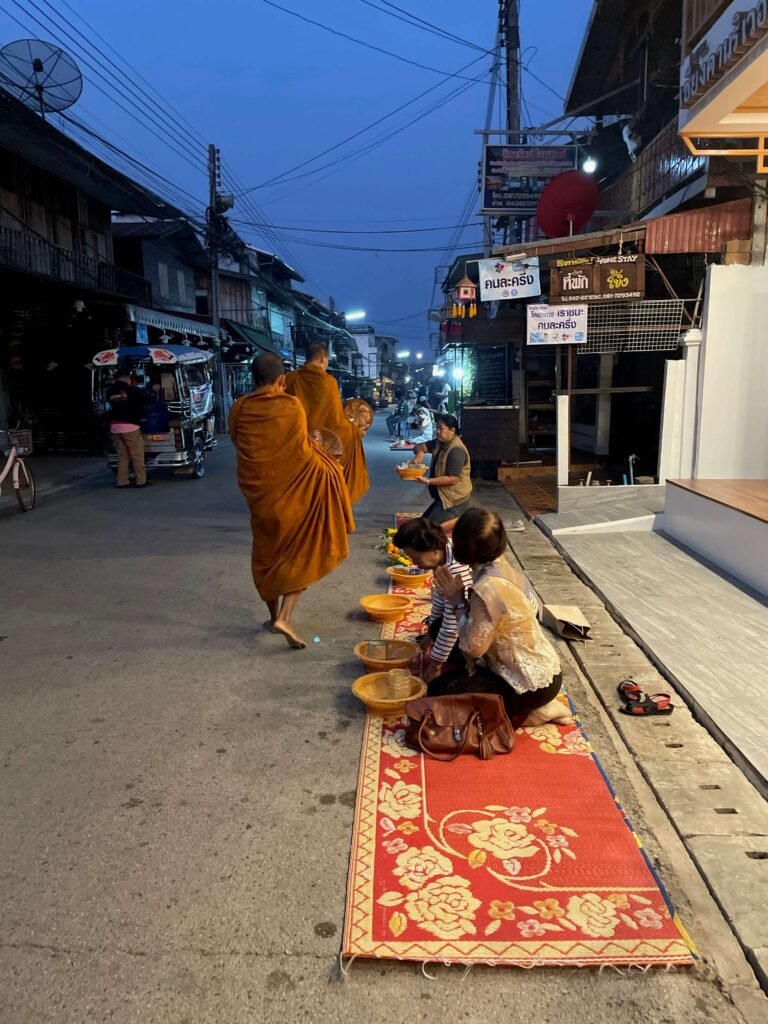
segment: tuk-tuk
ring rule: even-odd
[[[214,353],[182,345],[133,345],[101,351],[92,360],[92,400],[96,414],[104,415],[108,410],[107,393],[119,372],[130,371],[135,383],[146,395],[146,412],[141,424],[145,447],[145,461],[147,468],[172,468],[182,475],[200,478],[204,476],[206,453],[216,447],[212,374]],[[114,473],[117,468],[117,454],[113,449],[108,452],[108,464]]]

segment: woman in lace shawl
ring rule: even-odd
[[[556,699],[561,687],[561,670],[558,656],[541,629],[534,606],[521,588],[520,579],[505,559],[507,540],[502,522],[497,514],[474,507],[460,517],[453,531],[454,557],[472,567],[474,584],[467,601],[460,582],[443,566],[435,570],[434,577],[446,600],[455,606],[459,622],[459,645],[468,664],[440,676],[429,685],[429,697],[469,692],[497,693],[503,696],[507,713],[515,727],[553,722],[564,725],[571,721],[567,708]]]

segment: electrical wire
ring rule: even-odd
[[[183,149],[168,138],[167,128],[149,113],[146,121],[139,117],[139,113],[144,113],[129,96],[91,62],[90,56],[73,38],[68,32],[61,30],[56,23],[46,24],[29,11],[17,0],[10,1],[37,25],[49,33],[53,32],[53,37],[61,46],[68,46],[56,33],[60,32],[74,43],[76,53],[82,63],[100,79],[104,81],[111,91],[122,99],[126,99],[133,106],[133,110],[108,93],[104,87],[91,80],[96,88],[107,96],[113,103],[130,117],[138,121],[157,139],[173,150],[176,154],[197,170],[206,166],[201,156],[188,148]],[[0,6],[4,13],[27,31],[32,31],[6,8]]]
[[[261,0],[267,5],[323,30],[372,50],[391,57],[404,63],[447,77],[462,77],[461,75],[448,73],[443,70],[426,65],[347,34],[322,23],[316,21],[288,8],[282,6],[271,0]]]
[[[264,227],[268,227],[275,231],[296,231],[298,226],[305,233],[366,235],[375,234],[403,234],[433,232],[455,230],[463,225],[449,225],[437,227],[426,227],[391,229],[353,229],[315,228],[305,227],[300,224],[291,226],[283,225],[264,225]],[[232,222],[249,224],[250,222],[231,217]]]
[[[392,3],[382,0],[383,6],[368,0],[359,0],[364,4],[404,23],[444,39],[487,54],[492,54],[493,52],[460,37],[438,26],[419,17]],[[384,8],[393,8],[388,11]]]
[[[419,93],[409,100],[349,136],[280,174],[275,176],[260,184],[244,190],[243,194],[288,180],[288,176],[312,163],[333,152],[393,117],[440,87],[444,83],[440,82],[433,85]],[[459,70],[463,72],[483,58],[481,56],[470,61]],[[474,80],[478,82],[483,81],[485,76],[481,76]],[[445,81],[449,78],[454,76],[446,76]]]

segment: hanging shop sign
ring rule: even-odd
[[[550,266],[550,301],[554,303],[573,302],[585,300],[593,301],[620,300],[641,300],[645,294],[645,257],[641,254],[625,254],[614,256],[592,258],[588,257],[566,258],[553,260]]]
[[[484,302],[536,297],[541,296],[539,257],[533,257],[528,259],[509,262],[498,259],[479,260],[479,268],[480,300]]]
[[[681,106],[686,109],[699,101],[768,31],[768,0],[734,0],[688,55],[681,65],[680,94]]]
[[[553,305],[529,304],[527,308],[527,345],[584,344],[587,340],[588,318],[588,305]]]
[[[486,145],[484,149],[483,170],[483,214],[515,214],[521,216],[535,215],[541,194],[550,180],[558,175],[575,167],[576,149],[563,146],[542,147]]]

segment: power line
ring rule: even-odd
[[[449,225],[438,227],[404,228],[396,229],[360,229],[310,228],[295,224],[291,226],[281,225],[269,225],[265,224],[261,226],[270,228],[275,231],[295,231],[298,227],[303,231],[308,233],[329,234],[351,234],[355,235],[386,234],[402,234],[435,232],[453,230],[464,225]],[[231,216],[230,220],[236,223],[251,223]]]
[[[320,22],[315,21],[297,12],[276,3],[272,0],[261,0],[266,4],[298,19],[330,33],[410,65],[447,77],[463,77],[457,74],[452,75],[440,69],[429,66],[405,57],[392,51],[387,50],[342,32]]]
[[[197,164],[191,157],[189,151],[184,151],[178,148],[167,138],[167,129],[156,121],[153,123],[160,128],[164,134],[160,134],[155,128],[140,119],[135,112],[137,106],[120,89],[110,83],[108,79],[92,64],[87,55],[82,52],[82,48],[78,48],[75,52],[79,58],[95,75],[104,80],[117,95],[129,101],[135,108],[131,110],[113,96],[109,95],[103,87],[94,82],[95,87],[110,99],[113,103],[130,117],[136,120],[156,138],[171,148],[174,152],[197,170],[205,166],[201,159]],[[24,14],[47,32],[51,33],[51,26],[44,23],[33,14],[27,10],[16,0],[11,0]],[[0,10],[26,31],[33,31],[6,8],[0,6]],[[62,45],[62,39],[55,34],[59,26],[54,25],[53,38]]]
[[[242,194],[266,187],[287,180],[298,180],[288,176],[347,144],[401,112],[441,86],[444,82],[439,82],[422,91],[415,96],[351,135],[278,175],[260,184],[246,189]],[[471,61],[458,70],[464,71],[481,60],[482,56]],[[486,76],[481,76],[473,80],[477,82],[483,81]],[[447,75],[444,81],[451,77],[457,77],[454,75]]]
[[[368,0],[359,0],[364,4],[404,23],[448,41],[454,42],[468,48],[488,54],[493,52],[481,47],[419,17],[392,3],[382,0],[383,6]],[[393,8],[388,11],[384,8]]]

